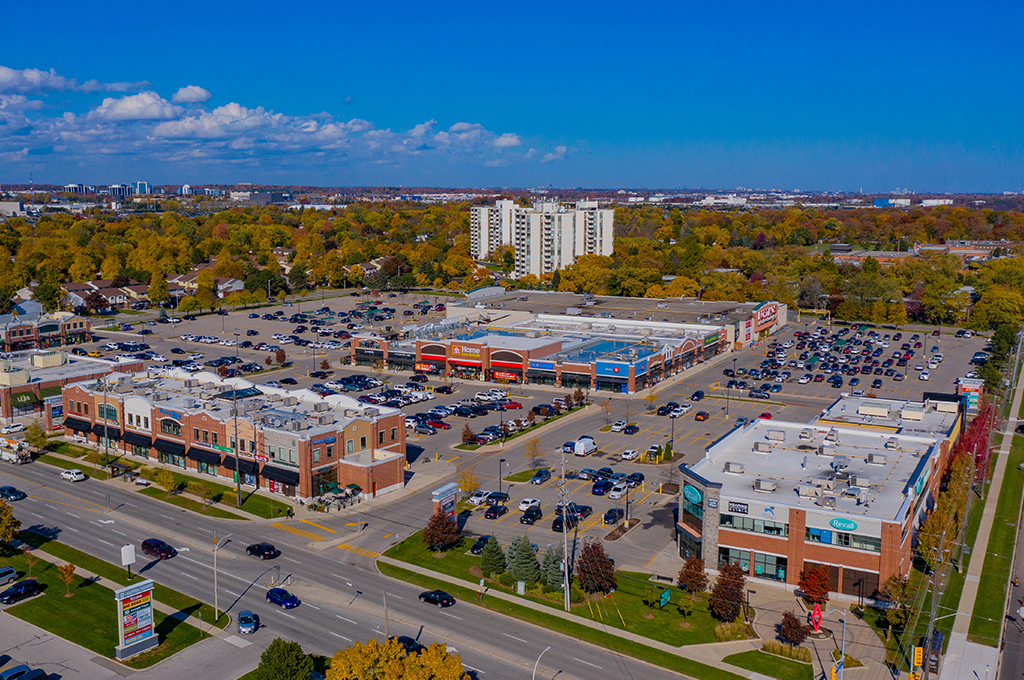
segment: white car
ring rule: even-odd
[[[919,374],[918,379],[924,381],[926,381],[930,380],[930,375],[929,371],[924,371]]]
[[[155,354],[150,357],[150,360],[160,362],[165,362],[167,361],[167,357],[163,355],[159,354]]]
[[[60,475],[62,479],[73,482],[82,481],[86,479],[85,475],[81,470],[77,469],[69,469],[69,470],[62,471]]]
[[[524,498],[520,503],[518,507],[518,511],[525,511],[529,508],[535,506],[541,506],[539,499],[528,498]]]
[[[812,376],[808,375],[804,375],[799,378],[797,382],[799,383],[797,384],[807,384],[811,382],[812,378]]]
[[[927,366],[929,370],[936,370],[938,367],[938,362],[932,361],[930,361]]]
[[[405,428],[414,428],[420,423],[417,419],[410,417],[405,417]]]
[[[692,404],[686,403],[676,408],[669,414],[670,418],[677,418],[688,413],[692,408]]]
[[[612,500],[618,500],[627,493],[629,488],[628,483],[624,482],[617,482],[608,493],[608,498]]]
[[[492,492],[485,490],[477,490],[472,494],[468,500],[468,502],[474,505],[481,505]]]
[[[1,427],[0,428],[0,434],[10,434],[23,431],[25,430],[25,426],[21,423],[14,423]]]
[[[631,449],[627,449],[622,452],[620,456],[621,460],[625,460],[624,461],[637,459],[639,456],[639,451]]]
[[[615,422],[611,427],[611,432],[622,432],[627,425],[627,421],[621,420]]]
[[[282,384],[280,382],[273,380],[264,383],[264,386],[274,388],[281,388]]]
[[[204,357],[204,353],[194,353],[189,355],[188,355],[187,359],[194,361],[200,360]]]
[[[920,363],[919,363],[915,365],[914,370],[919,371],[923,371],[924,369],[924,365]]]
[[[492,401],[496,399],[495,395],[489,392],[479,392],[474,395],[477,401],[484,402],[488,402]]]

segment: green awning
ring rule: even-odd
[[[62,394],[62,386],[52,386],[50,387],[44,387],[39,390],[39,394],[40,398],[52,397],[53,396],[58,396]]]
[[[361,487],[359,485],[355,484],[348,484],[344,487],[355,491],[361,491]]]
[[[30,391],[31,392],[25,392],[14,394],[11,397],[13,405],[25,405],[40,401],[39,400],[35,393]]]

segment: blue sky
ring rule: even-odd
[[[759,188],[886,191],[898,187],[930,192],[1024,190],[1021,75],[1023,4],[930,2],[792,3],[409,3],[183,3],[161,4],[55,2],[43,13],[29,2],[7,6],[0,55],[0,182],[48,182],[263,183],[337,185]]]

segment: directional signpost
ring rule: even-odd
[[[664,589],[660,594],[659,609],[665,607],[669,603],[671,595],[671,591],[668,589]]]

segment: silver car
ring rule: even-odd
[[[250,634],[254,633],[259,629],[260,625],[258,616],[247,610],[244,610],[239,613],[237,621],[239,634]]]

